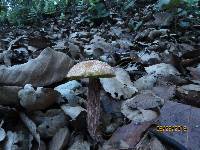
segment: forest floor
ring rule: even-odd
[[[177,15],[171,12],[163,11],[157,12],[153,10],[154,4],[137,4],[139,8],[134,8],[132,13],[124,15],[111,10],[109,16],[87,21],[85,12],[77,11],[77,15],[70,16],[63,20],[55,17],[44,20],[40,25],[17,27],[1,26],[0,31],[0,144],[0,149],[11,150],[45,149],[54,150],[68,149],[73,150],[106,149],[112,150],[125,149],[149,149],[153,150],[182,149],[200,150],[200,48],[200,25],[194,21],[200,16],[183,12]],[[101,123],[98,129],[104,140],[97,145],[90,137],[86,126],[88,79],[70,80],[65,76],[74,64],[91,59],[100,60],[106,62],[113,67],[116,76],[112,78],[100,78],[101,88],[100,98],[101,102]]]

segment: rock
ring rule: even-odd
[[[200,125],[199,127],[200,121],[199,119],[200,115],[200,109],[195,107],[191,107],[190,105],[187,105],[175,102],[169,101],[167,101],[161,110],[161,116],[160,114],[159,121],[161,126],[181,126],[180,129],[182,131],[166,132],[161,132],[164,134],[180,143],[186,147],[187,149],[196,150],[200,149],[200,144],[199,146],[200,138]],[[184,125],[186,127],[187,131],[184,131],[183,129]]]
[[[123,126],[117,129],[109,140],[105,143],[104,142],[103,149],[117,150],[115,149],[134,149],[137,143],[139,142],[142,135],[145,131],[146,130],[149,128],[152,123],[150,122],[146,122],[139,124],[135,124],[133,120],[130,124],[126,125]]]

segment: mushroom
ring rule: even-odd
[[[72,67],[69,71],[67,75],[67,78],[74,79],[89,78],[88,92],[87,109],[87,125],[88,131],[90,135],[93,139],[94,140],[98,142],[101,141],[101,137],[100,134],[98,134],[97,130],[99,126],[100,116],[100,83],[99,78],[105,78],[114,77],[115,75],[114,71],[111,66],[110,67],[107,63],[96,60],[91,60],[87,61],[84,61],[77,64]]]

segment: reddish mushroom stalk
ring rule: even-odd
[[[96,141],[100,141],[101,139],[101,137],[97,130],[99,125],[100,119],[100,84],[99,79],[91,78],[89,80],[88,93],[87,110],[87,118],[88,130],[92,138]]]

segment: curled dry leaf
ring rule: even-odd
[[[24,86],[24,89],[21,89],[18,93],[18,95],[20,99],[20,104],[29,111],[38,110],[44,109],[47,108],[57,101],[59,100],[59,94],[58,92],[53,90],[54,89],[38,87],[37,90],[33,90],[35,89],[29,84],[28,84]]]
[[[124,99],[131,98],[138,90],[134,87],[132,81],[131,83],[130,77],[126,71],[124,69],[120,68],[116,68],[115,72],[116,76],[117,77],[109,78],[101,78],[100,81],[103,86],[103,87],[105,91],[110,93],[113,98],[120,99]]]
[[[64,149],[64,147],[68,144],[70,136],[70,132],[68,128],[66,127],[64,128],[60,128],[53,137],[51,141],[50,142],[49,146],[49,150],[60,150]]]
[[[24,86],[26,84],[31,84],[36,87],[41,86],[49,85],[55,82],[61,81],[65,76],[70,68],[73,64],[73,61],[68,56],[63,53],[54,51],[54,50],[50,48],[45,48],[41,53],[36,59],[31,60],[24,64],[12,66],[13,67],[1,68],[0,71],[0,82],[1,84],[10,85]]]
[[[37,133],[37,128],[35,123],[24,113],[20,113],[20,117],[22,121],[29,130],[30,132],[33,136],[37,142],[38,143],[38,147],[40,147],[40,136],[38,132]]]

